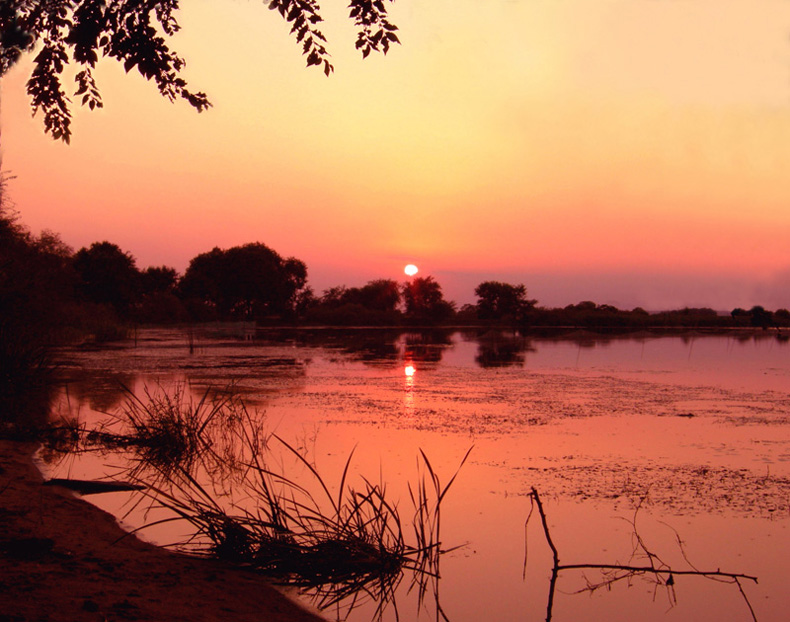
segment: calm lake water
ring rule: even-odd
[[[525,528],[533,486],[540,492],[561,563],[645,565],[645,558],[633,558],[635,507],[637,531],[650,550],[675,569],[720,570],[759,576],[759,584],[742,583],[759,621],[786,621],[790,607],[786,578],[790,572],[790,344],[772,335],[524,338],[512,333],[473,331],[415,333],[358,330],[262,331],[238,326],[202,330],[156,329],[138,331],[135,339],[103,349],[64,351],[64,369],[71,380],[55,409],[94,424],[124,404],[121,382],[138,393],[180,383],[198,397],[209,387],[233,385],[268,428],[309,454],[330,485],[339,482],[347,456],[354,450],[351,479],[363,477],[383,482],[408,516],[407,482],[417,481],[419,451],[423,450],[444,482],[452,476],[469,447],[474,447],[445,500],[442,516],[442,545],[461,547],[443,556],[437,598],[450,622],[489,620],[534,622],[545,619],[552,557],[536,518]],[[598,570],[561,574],[551,619],[559,622],[582,620],[752,620],[752,615],[737,586],[699,577],[677,576],[672,591],[643,576],[589,593],[584,586],[602,581]],[[50,475],[80,477],[114,472],[111,456],[53,460],[42,467]],[[406,579],[396,601],[400,620],[437,620],[432,597],[420,609]],[[133,528],[152,518],[129,512],[129,500],[118,493],[88,497]],[[369,602],[348,614],[349,621],[368,622],[376,606]],[[171,536],[153,530],[146,536],[161,543]],[[324,611],[330,620],[349,612]],[[395,607],[389,607],[384,619],[396,619]]]

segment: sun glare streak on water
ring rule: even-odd
[[[404,369],[405,379],[404,404],[404,415],[407,421],[413,419],[414,415],[414,404],[415,378],[414,378],[416,370],[413,364],[407,364]]]

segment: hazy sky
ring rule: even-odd
[[[438,279],[449,298],[470,303],[476,283],[492,278],[524,283],[541,305],[560,305],[591,299],[624,307],[743,306],[790,307],[790,3],[782,0],[401,0],[390,6],[402,43],[385,56],[358,57],[344,2],[325,6],[325,30],[337,72],[329,78],[305,63],[284,22],[257,0],[184,0],[179,19],[183,29],[172,44],[188,62],[186,75],[193,89],[207,91],[215,107],[200,115],[185,103],[169,104],[151,84],[107,60],[96,74],[106,105],[100,112],[76,111],[70,147],[44,137],[40,118],[31,118],[24,87],[30,64],[22,62],[2,82],[2,166],[16,176],[10,192],[23,221],[34,230],[53,229],[75,248],[106,238],[134,254],[140,266],[167,264],[183,270],[192,256],[211,249],[260,240],[282,254],[305,260],[316,292],[336,284],[359,285],[373,278],[403,278],[402,267],[410,261]]]

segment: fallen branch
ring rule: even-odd
[[[537,509],[545,539],[552,553],[553,563],[547,605],[546,622],[551,622],[557,580],[561,572],[569,570],[598,570],[613,573],[598,584],[588,584],[582,591],[594,591],[602,587],[607,587],[618,581],[639,575],[652,574],[660,585],[664,585],[670,593],[674,605],[674,591],[675,577],[686,576],[695,576],[725,581],[736,585],[748,608],[753,621],[757,622],[756,614],[743,588],[741,580],[758,581],[757,577],[748,574],[726,572],[719,569],[713,570],[699,570],[695,568],[688,570],[674,569],[649,550],[636,530],[636,518],[631,522],[637,543],[631,558],[641,551],[650,561],[650,565],[610,564],[561,564],[558,551],[552,539],[543,505],[537,490],[533,487],[528,495],[532,502],[532,507],[526,520],[525,531],[528,526],[534,509]],[[526,574],[527,552],[525,547],[524,573]]]

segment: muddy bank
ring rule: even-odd
[[[40,474],[31,461],[34,445],[0,440],[0,611],[0,622],[54,621],[181,620],[193,622],[218,620],[282,622],[317,622],[320,618],[306,611],[254,574],[211,560],[195,559],[172,553],[125,535],[113,517],[57,486],[43,486]]]

